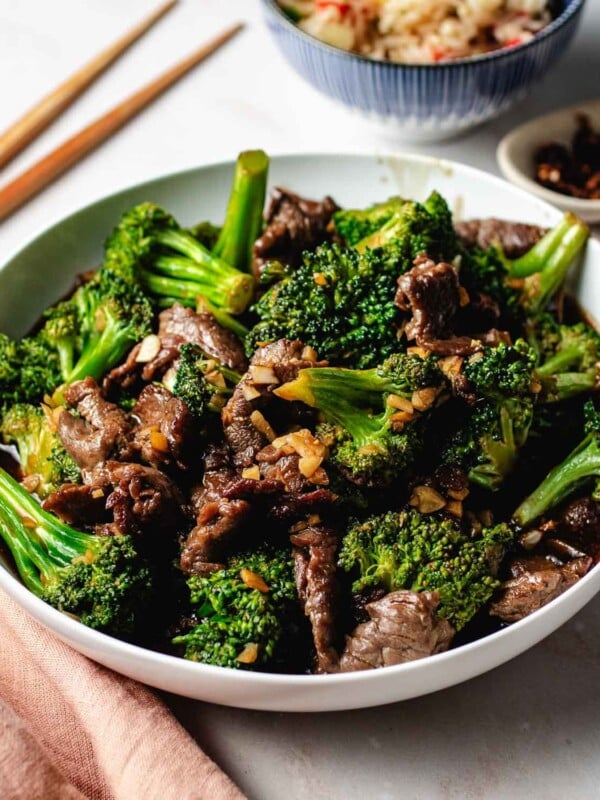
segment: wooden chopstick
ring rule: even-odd
[[[213,53],[239,32],[243,28],[243,24],[239,23],[226,30],[109,111],[81,130],[0,190],[0,222],[47,186],[53,181],[121,128],[168,88],[193,68]]]
[[[97,55],[77,72],[51,92],[0,135],[0,170],[7,164],[47,127],[90,85],[135,42],[139,39],[161,18],[176,5],[177,0],[168,0],[102,52]]]

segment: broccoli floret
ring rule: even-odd
[[[498,246],[492,246],[484,250],[477,247],[461,249],[460,281],[470,296],[480,293],[488,295],[497,302],[501,314],[501,324],[507,327],[517,327],[523,323],[525,315],[535,317],[542,313],[549,302],[564,281],[569,269],[583,249],[589,235],[589,230],[585,224],[572,214],[568,214],[524,255],[514,260],[506,258]]]
[[[201,363],[206,361],[205,353],[196,345],[188,343],[181,346],[179,362],[172,385],[172,393],[184,401],[192,415],[198,419],[203,419],[208,410],[214,391],[207,381],[201,368]]]
[[[411,268],[414,260],[419,254],[426,254],[434,260],[452,260],[458,251],[458,242],[452,221],[452,215],[446,202],[437,192],[433,192],[424,203],[408,201],[380,228],[356,244],[356,248],[361,252],[373,250],[382,264],[394,267],[399,275]]]
[[[68,384],[89,376],[99,381],[110,368],[116,365],[135,343],[151,332],[153,320],[152,305],[139,285],[116,274],[106,267],[102,267],[92,279],[77,289],[70,299],[59,303],[45,312],[46,321],[39,333],[14,342],[5,336],[0,336],[0,354],[2,365],[0,369],[0,395],[4,409],[16,402],[40,403],[46,395],[54,395],[59,400],[61,395],[55,391],[63,384]]]
[[[506,260],[498,249],[493,246],[485,250],[477,247],[461,250],[459,272],[460,282],[472,300],[479,295],[489,296],[495,302],[500,313],[499,325],[510,329],[517,328],[522,324],[524,317],[524,311],[520,303],[521,294],[518,288],[511,285],[509,281],[509,272]]]
[[[537,375],[541,379],[543,399],[547,402],[565,400],[585,392],[598,390],[600,383],[600,335],[590,326],[582,322],[572,325],[559,324],[550,314],[543,314],[530,329],[530,340],[538,355]]]
[[[80,333],[82,328],[79,311],[76,302],[64,301],[47,310],[44,315],[47,319],[44,328],[44,334],[47,341],[57,350],[61,373],[64,379],[71,373],[81,348]]]
[[[0,535],[13,556],[18,572],[28,589],[61,611],[77,617],[86,625],[119,636],[128,636],[134,632],[140,617],[148,603],[151,584],[151,571],[138,553],[130,536],[98,536],[76,530],[42,509],[29,493],[4,471],[0,469]]]
[[[261,150],[241,152],[238,157],[235,169],[233,184],[224,224],[212,252],[216,256],[231,266],[243,271],[249,271],[252,260],[252,248],[262,229],[263,221],[262,217],[265,200],[269,160],[266,154]]]
[[[514,345],[499,344],[496,348],[486,347],[465,362],[462,374],[475,398],[473,405],[459,407],[456,424],[450,426],[450,434],[443,437],[441,457],[442,463],[452,463],[461,467],[468,475],[470,481],[488,490],[497,491],[516,465],[519,452],[527,440],[532,422],[539,384],[535,371],[536,352],[523,340],[517,340]]]
[[[532,398],[523,397],[506,399],[500,402],[490,401],[482,401],[473,408],[464,410],[459,425],[446,440],[441,453],[442,463],[455,464],[466,472],[471,482],[490,491],[498,490],[515,467],[520,450],[525,444],[528,438],[533,419],[534,403]]]
[[[527,526],[594,479],[600,478],[600,414],[591,400],[585,404],[585,437],[564,461],[554,468],[541,483],[519,506],[513,515],[514,520],[522,527]]]
[[[70,369],[63,373],[63,381],[68,384],[89,376],[99,381],[107,371],[117,364],[134,344],[142,339],[152,331],[153,317],[152,306],[144,292],[136,282],[128,281],[108,268],[102,267],[93,279],[78,289],[70,300],[60,304],[51,316],[42,332],[50,342],[54,342],[54,332],[58,329],[62,332],[56,344],[59,354],[70,347],[65,342],[65,330],[71,329],[73,338],[70,346],[76,357]],[[78,325],[72,323],[75,308]],[[58,315],[64,310],[63,316]]]
[[[374,233],[386,223],[407,202],[399,197],[392,197],[387,200],[373,205],[365,209],[343,209],[336,212],[333,216],[333,223],[337,234],[343,238],[346,244],[352,246]]]
[[[38,403],[57,386],[61,383],[61,375],[59,359],[56,351],[44,335],[42,333],[17,341],[13,340],[4,334],[0,334],[0,407],[7,409],[14,403]]]
[[[399,349],[398,330],[399,311],[394,302],[396,290],[397,273],[395,269],[383,268],[373,253],[360,254],[355,250],[345,250],[336,245],[323,245],[311,253],[305,253],[302,265],[287,273],[285,278],[270,287],[252,310],[259,316],[259,321],[251,330],[246,340],[247,353],[251,355],[259,345],[282,338],[299,339],[316,349],[322,357],[332,362],[360,368],[370,367]]]
[[[528,396],[536,389],[535,375],[536,353],[523,339],[519,339],[512,345],[501,343],[495,347],[487,347],[481,352],[477,353],[465,362],[463,373],[471,385],[477,397],[491,399]]]
[[[187,343],[180,348],[177,370],[166,381],[167,388],[176,396],[183,400],[194,417],[199,421],[206,421],[207,414],[220,411],[221,405],[225,402],[225,398],[232,393],[232,388],[242,378],[239,374],[211,358],[197,344]]]
[[[543,312],[551,299],[564,282],[570,268],[584,248],[589,237],[589,228],[584,222],[571,213],[567,213],[560,222],[553,228],[523,256],[513,261],[507,261],[509,272],[512,278],[523,278],[522,303],[530,317],[534,317]]]
[[[301,401],[319,410],[327,422],[317,428],[317,434],[328,447],[330,460],[349,479],[362,486],[387,485],[415,460],[422,446],[422,422],[424,415],[416,411],[411,403],[414,393],[419,393],[419,405],[424,412],[431,407],[444,384],[443,376],[433,358],[423,359],[415,355],[395,354],[378,367],[368,370],[351,370],[340,368],[317,368],[300,370],[297,379],[276,389],[274,394],[288,401]]]
[[[415,591],[436,590],[440,596],[439,616],[447,619],[458,629],[462,628],[489,599],[500,583],[496,577],[500,562],[513,537],[509,527],[505,524],[482,528],[479,532],[463,530],[457,521],[446,519],[437,514],[424,515],[412,509],[386,513],[353,525],[344,537],[339,557],[339,566],[355,576],[353,591],[361,591],[367,587],[380,586],[389,591],[404,589]]]
[[[187,659],[230,668],[252,668],[267,665],[277,660],[279,647],[287,620],[296,609],[297,603],[292,559],[287,551],[263,547],[253,552],[232,557],[227,568],[204,576],[192,576],[188,581],[191,601],[199,622],[191,631],[174,639],[175,644],[184,646],[184,654]]]
[[[244,311],[252,298],[254,283],[252,276],[241,272],[211,253],[187,232],[179,227],[173,217],[152,203],[143,203],[126,212],[105,245],[105,268],[131,282],[139,282],[156,299],[167,297],[174,298],[194,304],[199,296],[203,296],[216,306],[230,313],[240,313]]]
[[[284,278],[269,288],[253,309],[260,319],[247,338],[247,350],[250,355],[259,344],[274,341],[280,338],[297,338],[318,350],[321,356],[335,363],[358,368],[369,368],[401,348],[398,338],[399,311],[394,302],[398,277],[412,267],[414,259],[425,251],[432,257],[453,258],[457,246],[450,213],[446,203],[436,192],[424,203],[406,202],[383,226],[351,248],[345,249],[335,245],[324,245],[312,252],[304,254],[303,264],[292,271],[288,270]]]
[[[80,483],[81,473],[75,462],[65,450],[50,419],[41,407],[20,403],[12,406],[3,416],[1,428],[1,432],[4,443],[16,445],[22,471],[25,476],[35,476],[38,480],[35,491],[42,499],[65,483]]]

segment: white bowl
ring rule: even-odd
[[[275,711],[323,711],[360,708],[393,702],[433,692],[473,677],[499,665],[540,641],[574,615],[600,588],[600,571],[597,567],[559,598],[528,618],[490,636],[448,652],[408,664],[372,671],[327,676],[275,675],[237,671],[194,663],[127,644],[92,630],[48,606],[26,590],[0,556],[0,587],[41,623],[80,652],[117,671],[155,687],[192,698],[239,707]],[[11,334],[22,335],[42,309],[65,291],[76,273],[95,266],[100,259],[102,243],[123,210],[137,202],[151,200],[165,206],[186,225],[204,218],[222,219],[234,165],[230,163],[210,166],[160,178],[100,200],[51,227],[13,256],[0,269],[0,328]],[[557,210],[500,179],[464,165],[416,156],[385,157],[336,155],[281,156],[273,159],[270,182],[315,197],[332,194],[342,205],[362,205],[394,194],[422,199],[436,187],[463,218],[492,215],[550,226],[560,218]],[[600,317],[600,243],[592,241],[574,285],[589,311]]]
[[[568,146],[576,129],[576,114],[581,111],[589,116],[594,127],[600,130],[600,98],[558,110],[546,115],[534,119],[516,128],[502,139],[497,149],[497,159],[502,172],[510,181],[563,210],[573,212],[586,221],[592,223],[600,221],[600,199],[588,200],[567,196],[543,187],[534,180],[534,154],[539,146],[548,142],[557,142]]]

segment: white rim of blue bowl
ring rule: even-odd
[[[268,12],[281,24],[304,40],[309,44],[335,55],[345,57],[352,60],[369,64],[383,65],[389,68],[398,68],[416,70],[453,69],[470,64],[479,64],[502,59],[536,46],[540,42],[551,36],[573,17],[582,10],[586,0],[574,0],[558,16],[531,39],[525,43],[510,47],[503,47],[488,53],[434,63],[423,63],[401,62],[372,58],[336,47],[321,40],[303,30],[287,16],[276,0],[261,0]]]

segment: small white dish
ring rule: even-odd
[[[588,115],[594,128],[600,128],[600,98],[561,109],[530,121],[516,128],[502,139],[497,148],[497,158],[500,168],[507,179],[564,211],[571,211],[589,223],[600,222],[600,199],[588,200],[567,196],[543,187],[534,180],[534,153],[539,146],[550,141],[569,145],[576,127],[576,114],[580,112]]]

